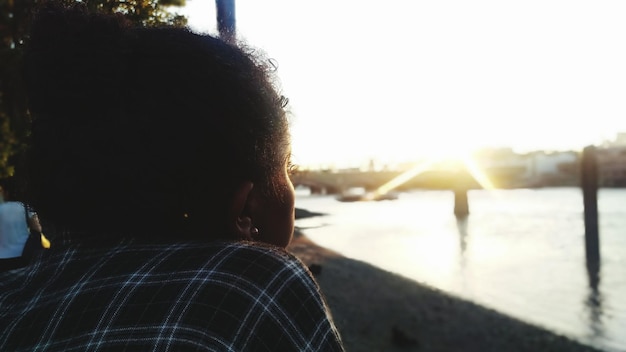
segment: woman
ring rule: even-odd
[[[36,349],[57,350],[180,350],[257,351],[343,350],[341,342],[318,286],[302,263],[285,251],[294,230],[294,192],[288,176],[290,145],[284,101],[269,80],[269,63],[254,51],[230,45],[211,36],[194,34],[185,29],[133,27],[119,18],[86,13],[81,6],[66,10],[48,6],[41,10],[34,22],[24,66],[34,127],[29,184],[32,201],[54,244],[31,266],[0,278],[0,350]]]
[[[34,256],[37,247],[42,248],[40,240],[35,235],[29,240],[31,229],[37,233],[41,233],[41,227],[39,223],[37,214],[26,207],[23,203],[15,201],[10,201],[10,193],[6,184],[0,187],[0,272],[15,269],[27,265],[33,254]]]

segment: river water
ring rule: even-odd
[[[401,193],[397,200],[387,201],[342,203],[327,195],[312,195],[297,191],[296,207],[328,215],[297,220],[296,225],[315,242],[349,257],[367,262],[453,294],[607,351],[626,351],[626,189],[600,189],[598,197],[601,261],[599,267],[587,264],[585,259],[583,203],[582,192],[577,188],[548,188],[532,190],[471,190],[468,194],[471,215],[465,220],[458,220],[453,214],[454,195],[449,191],[416,191]]]

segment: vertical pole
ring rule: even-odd
[[[235,4],[235,0],[216,0],[217,14],[217,19],[218,31],[222,39],[227,42],[232,43],[236,40],[236,27]]]
[[[467,188],[463,187],[458,188],[454,189],[454,214],[458,217],[466,217],[469,213],[469,207],[467,193]]]
[[[583,195],[585,228],[585,246],[587,262],[598,262],[600,258],[599,245],[598,212],[597,202],[598,180],[598,169],[596,151],[595,146],[588,146],[583,149],[581,164],[581,183]]]
[[[454,213],[457,218],[463,218],[469,215],[468,191],[471,177],[469,172],[465,168],[464,172],[459,172],[455,175],[454,180],[452,184],[452,189],[454,193]]]

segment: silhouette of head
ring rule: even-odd
[[[68,8],[48,5],[39,10],[34,19],[25,57],[25,74],[33,123],[29,168],[30,200],[42,219],[56,229],[77,236],[122,236],[203,240],[217,238],[245,237],[250,228],[259,228],[259,240],[284,246],[289,242],[293,228],[293,188],[285,171],[291,150],[283,97],[279,95],[271,80],[272,65],[256,51],[230,44],[212,36],[195,34],[184,28],[134,26],[119,16],[88,13],[81,5]]]

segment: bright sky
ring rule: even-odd
[[[278,73],[284,95],[290,99],[294,160],[301,165],[359,166],[373,158],[382,164],[453,154],[484,146],[511,147],[520,152],[535,150],[575,150],[613,138],[626,129],[626,1],[581,0],[435,0],[314,0],[236,0],[237,27],[239,38],[264,51],[278,62]],[[188,16],[190,25],[195,31],[216,33],[215,0],[187,0],[187,6],[180,12]]]

